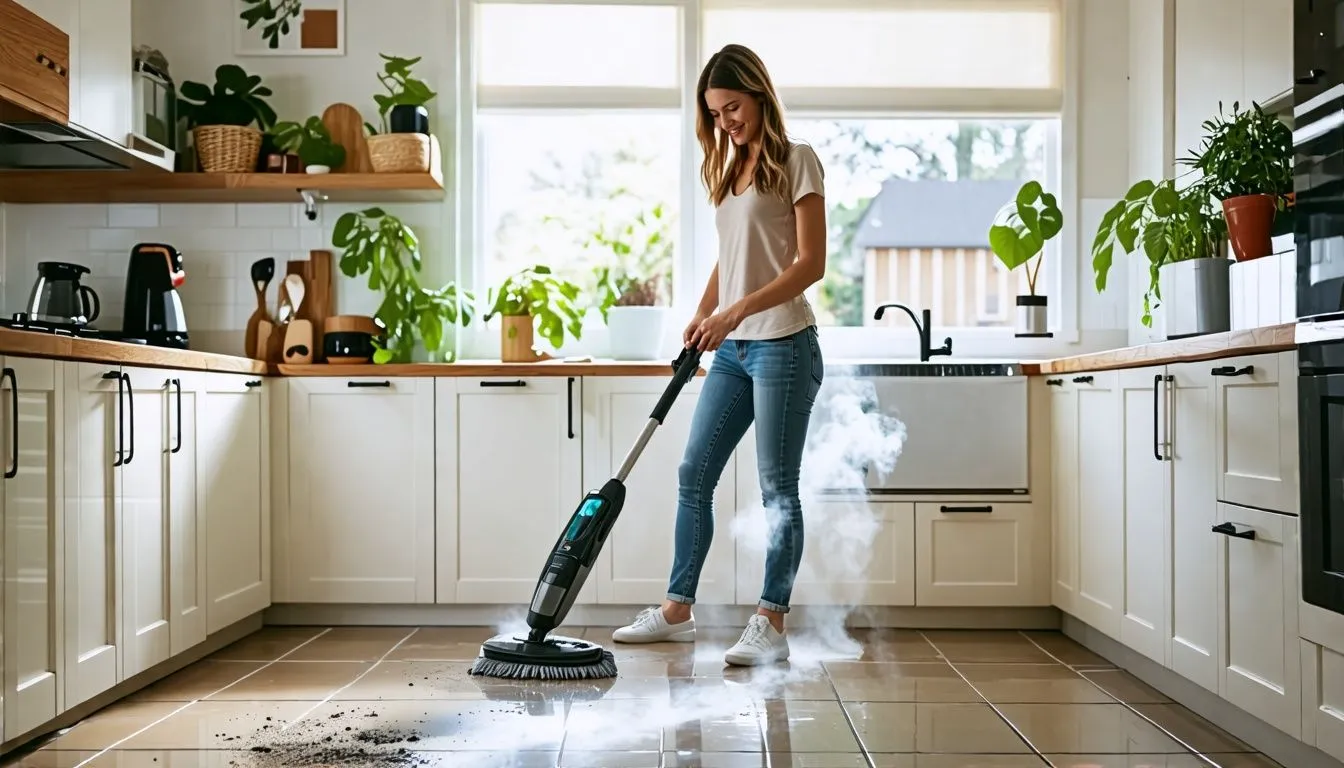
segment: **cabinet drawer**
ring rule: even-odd
[[[1049,566],[1038,557],[1037,546],[1040,540],[1037,518],[1030,503],[944,502],[915,504],[915,605],[920,606],[1013,606],[1049,605],[1050,601],[1040,582]]]
[[[1217,425],[1218,501],[1292,515],[1298,514],[1298,474],[1297,375],[1294,351],[1217,360],[1208,363],[1215,383],[1217,402],[1216,419]]]
[[[31,109],[63,122],[69,121],[69,39],[68,35],[11,0],[0,0],[0,90]]]

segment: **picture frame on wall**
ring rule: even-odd
[[[234,7],[234,54],[239,57],[268,56],[345,56],[346,0],[232,0]]]

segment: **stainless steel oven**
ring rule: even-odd
[[[1303,598],[1306,602],[1344,615],[1344,340],[1309,344],[1299,348],[1299,429],[1301,580]]]

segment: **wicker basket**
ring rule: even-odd
[[[392,133],[371,136],[367,138],[371,164],[375,173],[410,173],[427,172],[430,167],[431,141],[428,135],[416,133]]]
[[[263,134],[252,126],[208,125],[195,127],[193,131],[196,154],[204,171],[214,173],[248,173],[256,170]]]

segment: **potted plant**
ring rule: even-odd
[[[346,153],[344,147],[334,143],[328,130],[320,117],[311,115],[302,125],[292,121],[287,121],[276,124],[272,130],[277,145],[284,151],[296,153],[303,164],[307,173],[314,174],[327,173],[344,162]]]
[[[665,216],[665,206],[658,204],[611,232],[602,226],[590,236],[587,246],[608,251],[608,262],[593,270],[599,299],[597,306],[609,330],[610,355],[617,360],[650,359],[657,356],[664,334],[670,288],[673,241],[670,230],[672,223]]]
[[[180,115],[185,118],[193,134],[196,153],[203,171],[243,173],[255,171],[258,161],[263,133],[276,123],[276,113],[264,99],[273,95],[269,88],[261,85],[262,77],[248,74],[237,64],[224,64],[215,69],[216,80],[213,89],[202,83],[187,81],[182,84],[178,106]]]
[[[411,69],[421,61],[421,57],[405,58],[380,54],[384,62],[384,70],[377,76],[388,93],[373,95],[379,111],[381,132],[369,123],[365,123],[371,163],[375,172],[388,173],[411,173],[428,171],[430,167],[431,139],[428,129],[427,111],[422,108],[437,95],[426,83],[412,76]],[[394,117],[399,131],[389,131],[389,114]],[[420,114],[424,116],[423,125],[417,118]]]
[[[495,316],[501,316],[501,361],[506,362],[534,362],[545,357],[535,350],[534,335],[539,332],[557,351],[563,344],[566,331],[576,340],[581,338],[583,311],[576,306],[580,290],[574,283],[558,278],[546,265],[534,265],[509,276],[498,289],[491,292],[491,308],[485,316],[486,322]]]
[[[451,283],[437,289],[423,287],[419,280],[422,260],[417,237],[412,229],[378,207],[340,215],[333,230],[332,244],[343,250],[339,262],[340,269],[348,278],[368,274],[368,289],[382,293],[383,297],[374,318],[386,329],[386,337],[375,344],[374,363],[410,363],[418,338],[432,359],[444,344],[445,327],[470,324],[472,294]],[[447,349],[442,356],[446,362],[455,358],[453,350]]]
[[[1029,294],[1016,296],[1018,315],[1016,337],[1049,337],[1047,296],[1037,294],[1036,289],[1045,243],[1059,234],[1063,225],[1063,217],[1054,195],[1043,191],[1042,185],[1034,180],[1025,183],[1019,190],[1014,201],[1001,208],[989,230],[989,241],[991,249],[1009,271],[1025,265]],[[1035,258],[1034,267],[1028,264]]]
[[[1204,179],[1178,190],[1173,179],[1139,181],[1104,215],[1091,248],[1097,292],[1104,291],[1117,244],[1127,255],[1141,245],[1149,263],[1149,285],[1144,295],[1141,322],[1151,328],[1153,311],[1165,295],[1173,298],[1165,312],[1165,335],[1170,339],[1227,331],[1230,327],[1229,269],[1231,262],[1226,256],[1226,225],[1221,215],[1211,208],[1210,188]]]
[[[1230,118],[1224,116],[1221,101],[1218,115],[1202,124],[1206,134],[1199,149],[1179,161],[1199,171],[1207,183],[1209,192],[1221,202],[1231,247],[1239,262],[1264,257],[1272,252],[1271,240],[1276,216],[1287,209],[1293,190],[1292,165],[1292,131],[1287,125],[1252,102],[1251,110],[1241,111],[1237,102],[1233,103]]]

